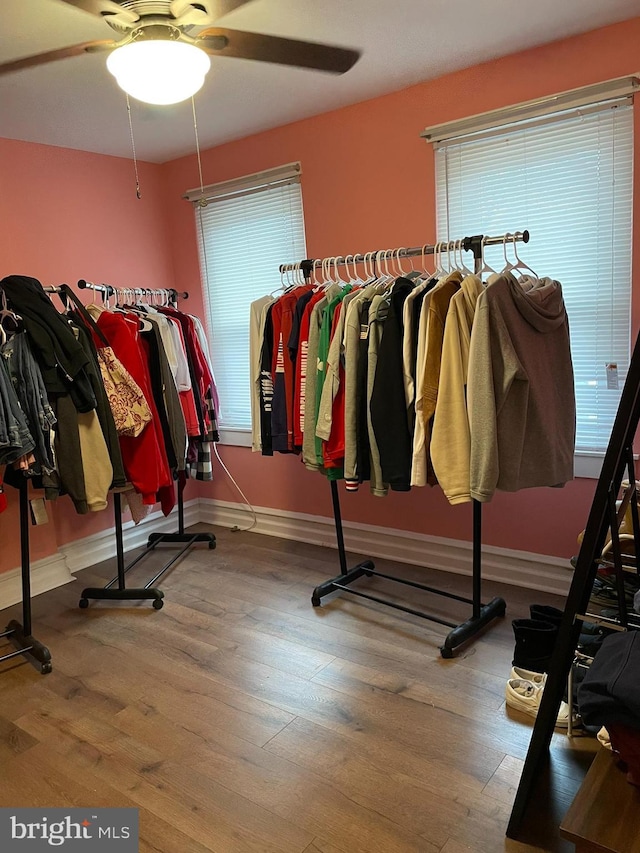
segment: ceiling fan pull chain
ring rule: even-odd
[[[199,140],[197,122],[195,103],[195,96],[191,97],[192,106],[193,122],[195,137],[196,148],[201,194],[204,195],[204,190],[202,166]]]
[[[137,198],[141,200],[141,194],[138,169],[132,120],[131,109],[129,95],[125,93],[126,95],[126,100],[130,134],[133,156],[134,169],[135,173],[136,193]]]

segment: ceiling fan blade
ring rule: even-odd
[[[113,0],[59,0],[69,5],[75,7],[100,17],[116,17],[119,23],[128,26],[139,21],[139,15],[131,10],[126,9]]]
[[[110,49],[116,46],[116,42],[105,40],[107,41],[96,41],[86,42],[64,48],[54,50],[2,64],[0,64],[0,76],[28,68],[34,67],[55,61],[80,55],[87,52]]]
[[[200,33],[196,41],[197,45],[212,55],[227,56],[313,69],[339,74],[346,72],[353,66],[360,56],[360,52],[355,50],[249,32],[213,27]]]

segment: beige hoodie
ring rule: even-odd
[[[452,297],[446,319],[443,343],[439,386],[430,446],[432,462],[439,483],[451,505],[470,501],[470,435],[466,399],[466,391],[471,333],[477,299],[483,291],[482,281],[476,276],[471,274],[462,281],[460,290]]]

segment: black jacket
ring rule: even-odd
[[[371,420],[380,456],[383,480],[395,491],[410,491],[412,450],[412,437],[410,431],[404,388],[403,349],[403,311],[404,303],[413,286],[412,282],[402,277],[397,279],[394,285],[379,347],[377,363],[370,405]]]
[[[86,413],[96,408],[96,399],[86,372],[87,354],[76,338],[66,319],[60,315],[44,291],[39,281],[27,276],[12,275],[0,280],[0,286],[4,291],[13,310],[22,317],[34,357],[39,365],[49,397],[68,394],[79,413]]]
[[[607,726],[618,723],[640,730],[640,631],[633,630],[625,633],[616,633],[607,637],[604,641],[578,690],[578,698],[580,713],[586,725]]]

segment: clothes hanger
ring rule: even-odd
[[[450,252],[449,256],[451,265],[451,271],[461,271],[461,260],[458,254],[458,239],[450,241]]]
[[[344,256],[334,256],[334,265],[336,284],[342,287],[347,286],[350,282],[343,280],[339,273],[338,267],[340,262],[345,260]]]
[[[434,247],[433,255],[434,261],[434,271],[433,275],[437,278],[442,278],[444,275],[444,271],[442,267],[441,258],[441,249],[442,243],[441,241],[437,241]]]
[[[512,272],[511,271],[515,268],[515,264],[511,263],[508,258],[507,253],[507,243],[511,238],[511,233],[507,232],[503,237],[502,242],[503,248],[504,262],[504,266],[500,273],[505,274]]]
[[[383,257],[385,253],[384,249],[374,253],[374,268],[376,271],[377,279],[375,283],[377,291],[383,291],[390,280],[388,273],[385,273],[383,266]]]
[[[329,277],[330,273],[329,272],[330,258],[323,258],[321,262],[321,286],[322,290],[326,291],[330,287],[332,283]]]
[[[373,254],[375,253],[369,251],[364,254],[363,259],[363,265],[365,273],[365,281],[372,283],[375,279],[375,272],[373,266]]]
[[[350,260],[353,260],[354,256],[348,253],[344,258],[344,265],[348,284],[353,288],[357,283],[355,276],[355,264],[352,271],[349,266]]]
[[[520,232],[516,232],[512,237],[512,245],[514,254],[517,262],[512,269],[516,269],[520,271],[528,271],[532,274],[535,279],[538,279],[538,276],[535,271],[522,260],[518,254],[516,246],[517,246],[517,237],[521,236]]]
[[[468,276],[473,274],[473,270],[466,265],[464,252],[466,251],[464,248],[464,240],[462,239],[457,240],[458,246],[458,250],[460,262],[460,270],[464,276]]]
[[[398,277],[406,278],[409,271],[405,271],[400,262],[400,252],[405,251],[405,248],[397,248],[394,253],[395,257],[395,265],[398,272]]]
[[[481,241],[481,263],[480,268],[477,274],[478,278],[482,281],[484,275],[498,275],[497,271],[490,266],[486,260],[485,243],[487,238],[484,234]]]

